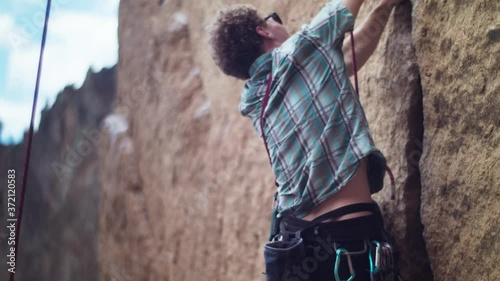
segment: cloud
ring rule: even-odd
[[[99,69],[105,66],[113,65],[117,60],[118,49],[117,36],[117,22],[115,18],[97,16],[84,13],[66,12],[58,15],[51,21],[43,61],[41,92],[53,96],[67,84],[75,84],[78,88],[82,83],[89,66]],[[9,58],[7,92],[15,89],[31,93],[34,86],[34,81],[36,74],[40,46],[38,42],[34,42],[28,46],[13,50]]]
[[[18,26],[16,26],[15,22],[14,17],[8,14],[0,14],[0,34],[2,34],[2,36],[0,36],[0,47],[11,48],[14,43],[16,42],[12,41],[17,39],[17,35],[22,34],[22,30],[20,30]]]
[[[19,142],[22,138],[24,131],[28,129],[27,126],[19,126],[19,124],[29,124],[31,116],[31,106],[27,106],[26,103],[19,102],[15,102],[8,100],[4,98],[0,98],[0,120],[2,123],[2,136],[0,136],[1,143],[6,143],[10,138],[15,142]],[[35,122],[38,123],[40,116],[37,114]]]
[[[111,66],[117,62],[118,51],[117,28],[117,12],[113,15],[105,14],[60,10],[51,17],[43,62],[38,105],[45,105],[45,101],[53,102],[57,93],[70,83],[80,87],[90,66],[95,70],[99,70],[103,67]],[[6,87],[7,96],[1,94],[2,109],[0,117],[4,124],[3,140],[8,134],[18,138],[29,124],[29,118],[25,117],[26,108],[30,111],[37,70],[40,45],[40,39],[16,47],[10,46],[8,59]],[[11,18],[0,15],[0,24],[4,23],[12,30],[18,29]],[[9,110],[8,115],[3,110],[9,103],[20,111]],[[39,106],[37,116],[41,110]]]
[[[118,15],[118,9],[120,0],[108,0],[104,1],[99,1],[97,2],[100,6],[99,10],[101,10],[105,13],[107,14],[111,14]]]
[[[12,16],[7,14],[0,14],[0,32],[1,34],[5,34],[11,31],[14,27],[14,20]],[[5,36],[1,36],[0,39],[1,40],[5,40]],[[2,41],[0,41],[0,42],[4,42]]]

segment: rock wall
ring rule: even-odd
[[[97,280],[99,268],[97,261],[98,202],[99,194],[97,146],[99,139],[95,137],[101,121],[111,110],[115,94],[115,68],[110,68],[96,73],[89,71],[81,88],[77,89],[70,86],[61,91],[52,107],[43,109],[39,127],[33,138],[30,166],[28,175],[19,248],[15,276],[15,281],[49,280],[60,281]],[[27,142],[27,134],[21,144],[13,146],[0,146],[0,182],[7,183],[7,169],[14,169],[16,173],[16,207],[19,207],[22,176]],[[8,230],[4,224],[7,218],[7,197],[6,185],[2,184],[0,188],[0,217],[2,224],[0,231],[0,248],[2,255],[0,269],[0,280],[9,280],[6,263]]]
[[[424,152],[419,165],[422,173],[422,218],[425,226],[424,237],[426,241],[432,266],[436,276],[445,280],[500,280],[499,256],[500,244],[500,118],[500,79],[499,75],[500,55],[500,1],[421,1],[416,4],[414,35],[418,63],[422,77],[424,116]]]
[[[204,27],[223,5],[245,1],[217,1],[171,0],[167,1],[125,0],[120,2],[118,85],[118,101],[113,118],[122,130],[110,129],[101,143],[100,154],[102,190],[99,211],[101,280],[265,280],[262,253],[262,247],[266,240],[273,186],[273,180],[262,143],[251,127],[250,122],[240,116],[237,108],[242,82],[223,76],[210,59]],[[389,187],[376,196],[388,218],[388,226],[397,235],[397,243],[402,252],[401,269],[406,280],[471,280],[499,280],[498,251],[499,174],[498,89],[499,26],[497,17],[499,4],[495,0],[451,1],[417,0],[400,5],[393,14],[376,52],[360,73],[361,96],[376,143],[386,155],[397,180],[396,201],[389,200]],[[312,17],[326,1],[320,0],[297,0],[263,1],[248,1],[264,12],[277,11],[293,32]],[[358,24],[378,1],[367,0],[358,19]]]

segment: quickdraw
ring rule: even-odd
[[[392,246],[386,242],[372,241],[375,249],[375,254],[372,253],[372,248],[370,247],[369,253],[370,273],[371,281],[390,281],[394,280],[394,268],[395,270],[394,256]]]
[[[349,251],[344,248],[337,247],[335,243],[336,257],[334,268],[334,273],[335,281],[352,281],[356,276],[356,272],[351,259],[352,256],[364,254],[368,252],[368,255],[370,267],[370,277],[371,281],[394,281],[396,276],[395,267],[394,254],[392,246],[388,243],[384,242],[364,240],[364,249],[360,251]],[[350,274],[349,278],[344,280],[341,278],[339,273],[343,256],[346,258]]]

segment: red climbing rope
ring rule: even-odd
[[[46,40],[51,3],[51,0],[47,0],[45,19],[39,58],[37,75],[32,108],[30,125],[28,133],[28,140],[26,150],[22,180],[20,194],[19,208],[16,222],[15,235],[15,242],[14,246],[15,250],[16,264],[19,264],[18,252],[19,246],[19,241],[21,226],[25,193],[29,166],[34,127],[34,121],[36,112],[36,108],[38,96],[41,73],[42,68],[43,56]],[[11,271],[9,280],[13,281],[15,273]]]
[[[353,66],[355,82],[355,90],[356,94],[358,97],[359,99],[358,77],[357,74],[357,65],[355,53],[355,47],[353,31],[351,29],[350,33],[351,41],[351,49],[353,61]]]

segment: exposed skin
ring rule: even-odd
[[[360,26],[353,31],[356,51],[355,53],[358,70],[364,65],[375,50],[377,46],[383,31],[388,22],[391,11],[396,5],[402,2],[402,0],[388,0],[386,1],[381,1],[370,13]],[[344,59],[348,72],[349,76],[353,76],[352,53],[351,40],[350,35],[344,39],[343,46]]]
[[[269,52],[282,45],[282,43],[286,41],[290,36],[290,35],[285,26],[280,24],[270,17],[266,22],[266,26],[259,26],[255,29],[257,33],[264,37],[264,41],[262,46],[264,53]]]
[[[373,53],[376,48],[380,38],[389,18],[389,14],[395,6],[405,0],[381,0],[377,6],[370,13],[366,19],[359,27],[354,30],[354,37],[356,45],[356,58],[358,70],[362,67]],[[358,203],[365,203],[372,202],[367,172],[367,160],[365,157],[361,162],[360,168],[353,178],[336,194],[314,208],[303,220],[312,220],[317,217],[332,210],[345,206]],[[266,53],[271,51],[278,47],[290,37],[286,27],[269,18],[264,25],[256,28],[256,32],[264,37],[263,50]],[[342,50],[344,54],[344,58],[349,75],[353,75],[350,37],[346,35]],[[356,17],[364,0],[341,0],[350,12]],[[350,214],[340,217],[334,220],[344,220],[362,216],[370,215],[372,212],[359,212]],[[377,24],[379,28],[370,28]]]

